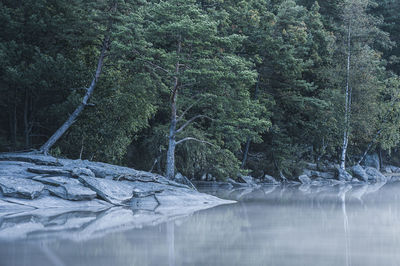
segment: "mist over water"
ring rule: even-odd
[[[255,190],[215,190],[207,188],[203,190],[221,197],[238,200],[237,204],[225,205],[194,213],[190,216],[162,218],[152,211],[135,211],[128,209],[118,208],[96,213],[71,213],[44,218],[37,215],[23,216],[14,215],[12,219],[6,215],[0,216],[0,265],[137,265],[302,265],[306,266],[313,265],[400,265],[400,183],[385,184],[321,187],[294,186],[290,187],[270,186]],[[8,232],[27,231],[16,238],[5,230],[15,230]]]

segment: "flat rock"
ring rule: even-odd
[[[60,160],[54,157],[39,154],[31,153],[4,153],[0,154],[0,161],[17,161],[33,163],[37,165],[59,166],[63,165]]]
[[[27,198],[33,199],[39,196],[44,189],[44,185],[38,182],[28,179],[21,178],[10,176],[0,176],[0,187],[3,195],[7,196]]]
[[[80,182],[94,191],[103,199],[108,202],[117,205],[123,205],[132,199],[133,195],[135,189],[130,182],[124,181],[116,181],[112,180],[81,176],[79,179]],[[136,192],[140,192],[139,190]]]
[[[73,168],[71,173],[72,177],[78,178],[80,176],[84,176],[95,177],[95,174],[89,169],[81,167],[75,167],[77,168]]]
[[[97,194],[92,190],[80,184],[66,184],[59,186],[55,187],[51,186],[47,186],[46,189],[50,191],[50,193],[64,199],[69,200],[77,201],[90,200],[96,198]]]
[[[70,173],[70,172],[65,170],[62,168],[53,167],[49,166],[43,166],[39,167],[29,167],[28,170],[29,172],[37,174],[41,174],[56,175],[69,175]]]
[[[54,176],[46,177],[40,176],[36,176],[31,179],[48,185],[55,186],[60,186],[68,184],[73,185],[79,185],[81,184],[78,180],[74,179],[64,176]]]
[[[91,210],[89,211],[96,210],[103,210],[108,208],[112,206],[112,205],[106,202],[101,200],[95,199],[88,201],[71,201],[63,199],[58,197],[46,196],[42,196],[34,199],[27,199],[7,197],[2,198],[2,200],[8,202],[18,204],[35,208],[39,209],[43,209],[58,208],[61,210]]]

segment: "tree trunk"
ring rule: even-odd
[[[17,147],[17,89],[15,89],[14,92],[14,102],[13,107],[10,118],[10,133],[11,137],[12,149],[14,151],[16,151]]]
[[[250,138],[248,138],[246,144],[245,148],[242,162],[241,167],[243,170],[246,164],[249,150],[251,142]]]
[[[30,145],[30,138],[29,140],[30,133],[29,118],[28,120],[29,112],[29,90],[27,89],[25,89],[25,93],[24,110],[24,129],[25,145],[25,149],[29,149]]]
[[[350,88],[350,79],[351,47],[351,26],[350,21],[348,26],[347,53],[347,61],[346,82],[345,107],[345,124],[344,128],[343,141],[340,167],[345,170],[345,164],[348,145],[349,135],[350,126],[351,104],[351,94],[352,92]]]
[[[175,175],[175,154],[176,142],[175,138],[176,122],[176,103],[172,101],[171,106],[171,121],[169,135],[168,149],[167,153],[166,172],[166,177],[169,179],[173,179]]]
[[[176,104],[178,91],[178,87],[179,77],[178,79],[179,72],[179,68],[180,64],[179,61],[179,57],[181,50],[181,40],[179,37],[177,52],[178,59],[176,65],[174,86],[172,91],[171,100],[171,118],[169,136],[168,149],[167,153],[166,168],[166,177],[172,180],[175,176],[175,153],[176,143],[176,135],[177,115]]]
[[[106,52],[109,47],[110,43],[110,30],[104,38],[100,55],[98,61],[97,68],[94,77],[91,83],[89,88],[87,88],[86,93],[81,103],[69,117],[65,122],[49,139],[40,149],[41,152],[47,154],[49,150],[70,127],[74,123],[76,119],[83,110],[87,104],[89,99],[92,95],[101,73],[104,59]]]

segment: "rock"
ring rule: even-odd
[[[351,174],[339,167],[337,167],[337,174],[338,180],[343,181],[351,181],[353,177],[352,176]]]
[[[273,177],[269,175],[265,175],[263,179],[263,182],[271,184],[280,184],[280,182],[278,181]]]
[[[97,195],[96,192],[95,192],[88,188],[82,185],[77,185],[65,184],[67,185],[57,186],[59,187],[49,186],[45,188],[50,191],[50,193],[67,200],[80,201],[86,200],[90,200],[94,199]]]
[[[131,205],[133,209],[150,210],[155,210],[160,204],[157,199],[155,195],[150,195],[146,197],[137,198],[133,198],[131,202]]]
[[[197,190],[195,186],[193,184],[188,178],[184,176],[180,173],[177,173],[175,176],[174,182],[175,181],[179,183],[183,184],[189,187],[194,190]]]
[[[313,170],[305,169],[303,172],[303,174],[309,176],[307,177],[315,179],[317,178],[330,179],[334,179],[335,177],[335,173],[330,171],[328,172],[317,171]]]
[[[305,168],[311,170],[317,171],[318,169],[318,165],[315,163],[306,163],[306,164]]]
[[[90,169],[79,167],[75,167],[77,168],[73,168],[71,173],[72,177],[78,178],[80,176],[84,176],[95,177],[95,175]]]
[[[47,177],[37,176],[31,179],[42,183],[45,184],[53,186],[59,186],[67,184],[75,185],[79,185],[81,184],[78,180],[70,178],[63,176],[55,176]]]
[[[100,197],[106,201],[116,205],[123,205],[128,203],[132,199],[134,191],[134,188],[130,182],[126,181],[118,181],[88,177],[81,176],[77,179],[81,182],[86,186],[97,193]],[[137,192],[141,192],[138,189]]]
[[[238,179],[240,181],[243,183],[247,184],[249,186],[254,187],[258,187],[259,185],[254,181],[253,177],[249,176],[239,176]]]
[[[70,172],[65,170],[61,168],[54,167],[48,166],[43,166],[41,167],[29,167],[28,170],[29,172],[37,174],[41,174],[56,175],[70,175]]]
[[[44,189],[44,185],[38,182],[28,179],[21,178],[10,176],[2,176],[0,179],[0,187],[2,192],[4,196],[19,197],[33,199],[39,196]]]
[[[31,153],[3,153],[5,154],[0,154],[0,160],[3,161],[17,161],[33,163],[37,165],[59,166],[63,166],[63,165],[60,160],[54,157],[39,154]]]
[[[298,178],[302,184],[309,184],[313,181],[306,175],[300,175]]]
[[[400,168],[392,165],[388,165],[383,168],[383,172],[388,173],[400,173]]]
[[[368,177],[368,180],[374,182],[386,182],[387,180],[387,178],[377,169],[373,167],[367,167],[366,166],[365,171]]]
[[[367,182],[368,180],[369,179],[367,174],[363,167],[359,165],[356,165],[351,168],[350,169],[355,177],[362,181],[363,181]]]
[[[234,180],[230,178],[229,179],[228,177],[227,182],[233,186],[234,187],[245,187],[248,185],[245,183],[241,183],[237,182]]]
[[[377,153],[373,153],[375,154],[367,155],[366,155],[362,163],[362,165],[366,166],[367,167],[372,167],[378,169],[376,170],[380,170],[380,162],[379,157]]]

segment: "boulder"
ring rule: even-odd
[[[345,170],[339,167],[337,167],[337,179],[341,181],[351,181],[353,179],[352,175]]]
[[[388,173],[400,173],[400,168],[392,165],[388,165],[384,167],[383,168],[383,172]]]
[[[304,184],[309,184],[313,181],[306,175],[300,175],[298,178],[301,183]]]
[[[317,178],[330,179],[334,179],[336,177],[335,173],[331,171],[325,172],[321,171],[318,171],[306,169],[303,172],[303,174],[309,176],[307,177],[315,179]]]
[[[356,165],[350,168],[350,169],[353,174],[353,176],[362,181],[363,181],[367,182],[369,178],[365,170],[362,166],[358,165]]]
[[[263,182],[270,184],[279,184],[280,182],[278,181],[273,177],[269,175],[265,175],[263,179]]]
[[[250,176],[239,176],[238,179],[239,182],[247,184],[249,186],[255,187],[259,186],[254,180],[254,178]]]
[[[366,166],[365,171],[368,177],[368,180],[374,182],[386,182],[387,180],[386,176],[385,176],[377,169],[373,167],[367,167]]]
[[[375,154],[367,155],[366,155],[362,163],[362,165],[366,166],[367,167],[372,167],[377,169],[380,170],[380,162],[379,157],[377,153],[373,153]]]
[[[44,189],[44,185],[40,183],[33,180],[22,178],[15,177],[11,176],[0,176],[0,188],[4,196],[19,197],[33,199],[39,196]]]

